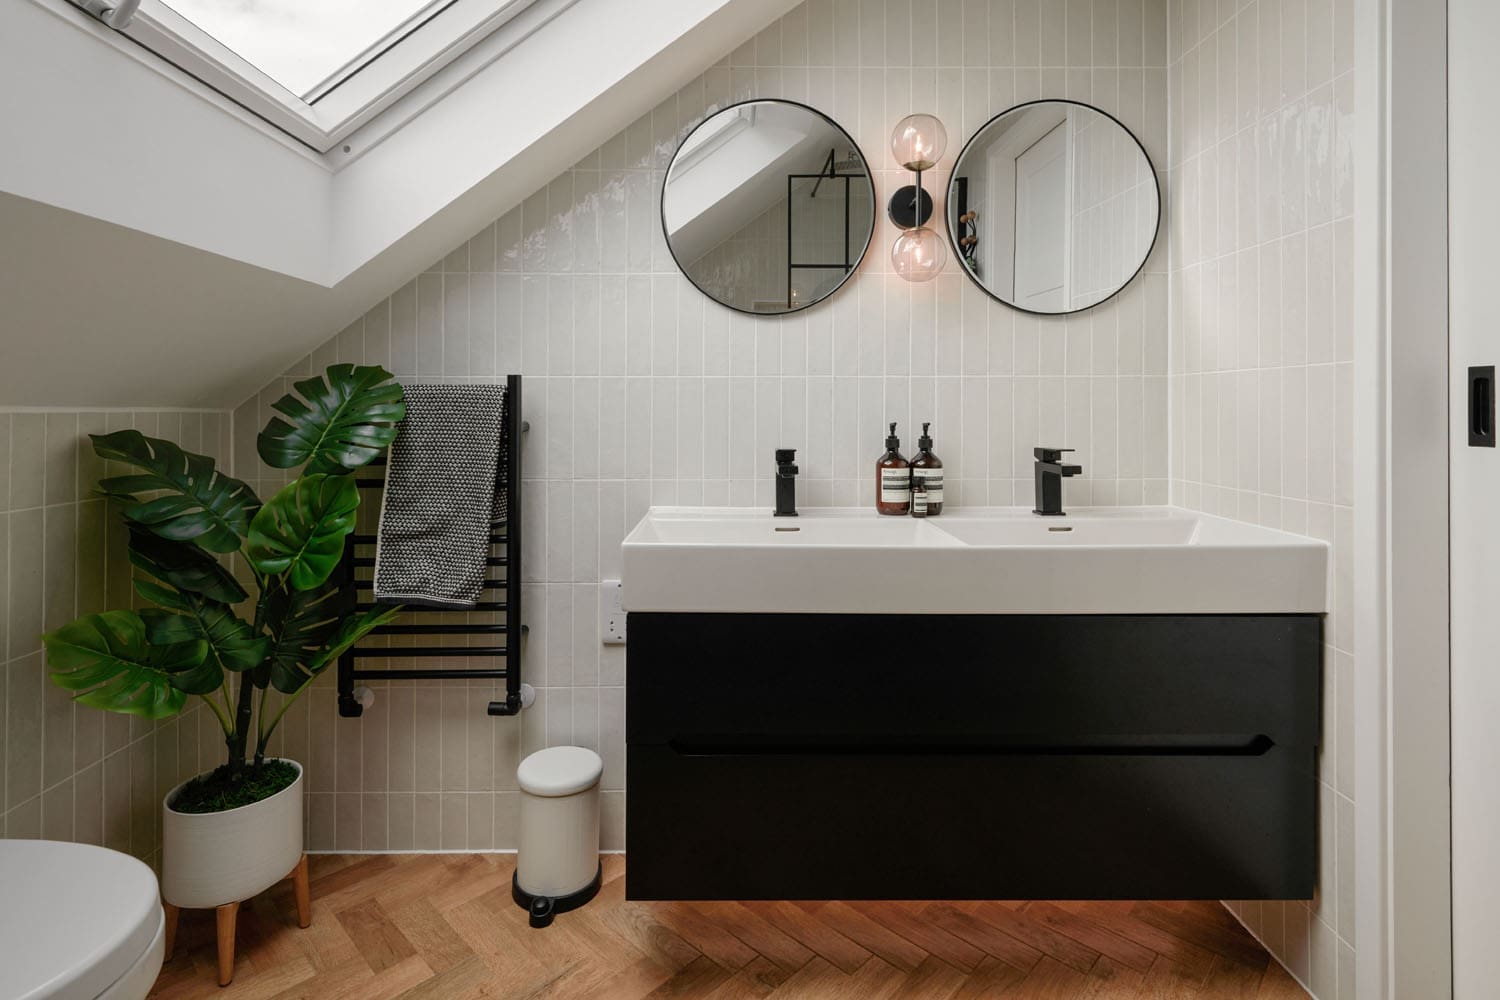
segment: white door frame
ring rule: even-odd
[[[1357,101],[1355,257],[1355,620],[1358,679],[1355,686],[1356,814],[1356,969],[1359,1000],[1438,1000],[1452,993],[1449,755],[1448,378],[1448,302],[1446,61],[1447,21],[1445,0],[1355,0]]]

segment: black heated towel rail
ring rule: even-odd
[[[337,678],[339,715],[359,718],[364,707],[354,694],[356,682],[364,680],[504,680],[505,698],[488,703],[489,715],[516,715],[522,707],[521,680],[522,648],[526,628],[521,622],[522,598],[521,579],[523,500],[520,486],[522,434],[530,428],[522,418],[522,376],[509,375],[502,411],[502,458],[497,489],[505,490],[506,519],[492,527],[483,599],[471,609],[461,610],[407,606],[399,623],[377,627],[371,636],[432,638],[437,641],[415,645],[358,644],[339,657]],[[373,607],[374,530],[351,534],[340,568],[351,608],[358,611]],[[359,660],[396,658],[438,659],[446,665],[429,667],[359,667]],[[359,487],[373,495],[384,487],[384,477],[363,476],[357,480]],[[502,666],[458,666],[479,659],[501,659]],[[453,644],[477,636],[485,637],[481,644]],[[385,458],[370,462],[369,469],[384,469]],[[379,505],[362,504],[360,509],[378,511]]]

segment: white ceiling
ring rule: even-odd
[[[233,406],[392,291],[793,6],[790,0],[580,0],[498,59],[428,81],[442,89],[420,114],[398,105],[377,143],[319,157],[57,0],[22,0],[0,38],[0,134],[7,138],[0,164],[0,406]]]

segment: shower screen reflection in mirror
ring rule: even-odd
[[[993,297],[1025,312],[1062,315],[1090,308],[1114,296],[1140,272],[1155,243],[1160,219],[1160,195],[1154,168],[1139,140],[1116,119],[1090,106],[1063,100],[1044,100],[1017,106],[988,121],[963,148],[952,172],[945,213],[953,251],[971,279]]]
[[[732,105],[708,117],[685,138],[670,163],[663,186],[661,212],[667,243],[679,268],[705,294],[730,308],[754,314],[781,314],[805,308],[829,296],[847,280],[866,253],[875,223],[873,183],[864,157],[848,133],[817,110],[789,101],[758,100]]]

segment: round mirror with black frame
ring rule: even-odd
[[[990,296],[1023,312],[1059,316],[1095,307],[1119,293],[1143,268],[1158,238],[1162,201],[1154,166],[1138,138],[1113,116],[1089,105],[1067,100],[1041,100],[1019,105],[996,116],[979,129],[960,152],[951,175],[945,213],[952,248],[967,275]]]
[[[731,309],[758,315],[777,315],[804,309],[830,296],[853,274],[870,246],[876,223],[874,187],[865,157],[847,131],[816,109],[787,100],[753,100],[731,105],[709,116],[685,137],[673,157],[663,182],[661,213],[666,242],[678,267],[701,292]]]

